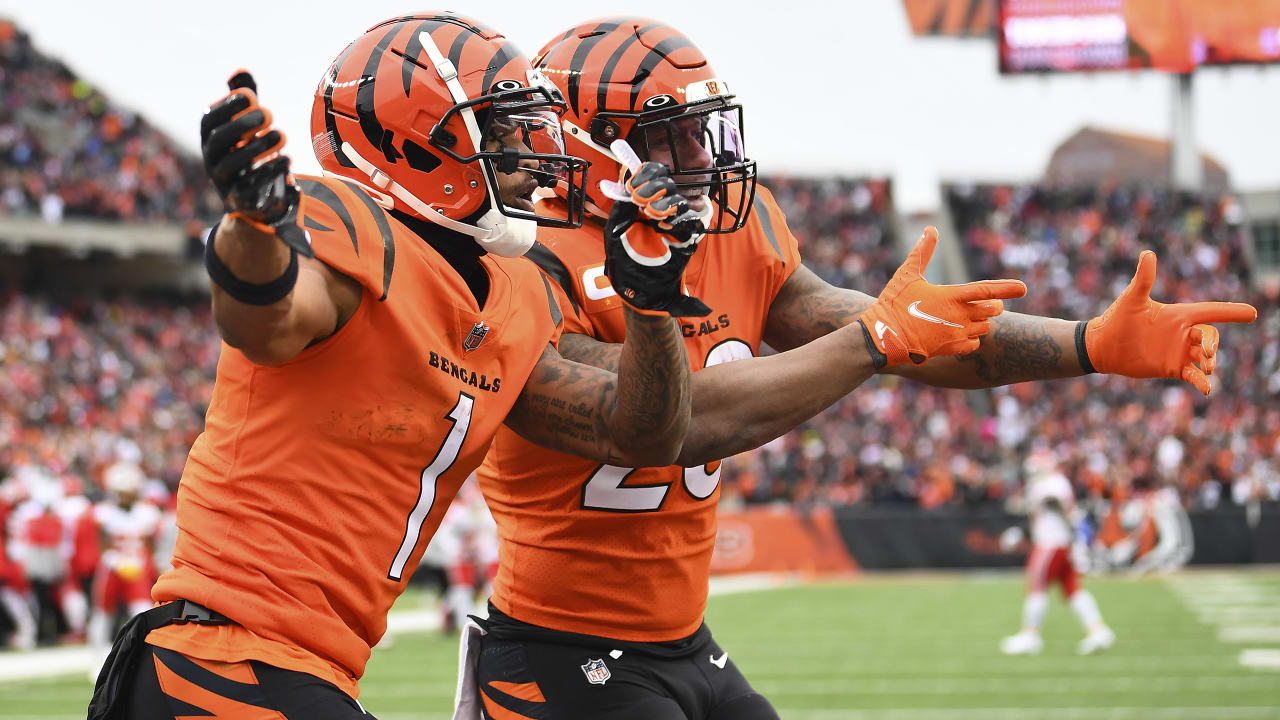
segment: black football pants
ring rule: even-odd
[[[497,640],[487,636],[482,639],[476,679],[486,720],[779,720],[779,715],[764,697],[756,693],[725,652],[712,640],[685,658],[656,657],[628,650],[615,657],[597,648],[519,640]]]

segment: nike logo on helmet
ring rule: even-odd
[[[937,324],[941,324],[952,327],[959,328],[964,326],[954,323],[921,311],[918,307],[922,301],[917,300],[909,305],[908,310],[909,315]]]

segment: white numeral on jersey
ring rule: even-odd
[[[407,519],[405,535],[388,573],[388,578],[397,581],[401,579],[406,564],[419,539],[422,527],[434,503],[437,480],[456,461],[465,440],[471,418],[474,398],[460,392],[458,402],[446,417],[452,421],[452,427],[435,457],[421,473],[419,498]]]
[[[659,510],[669,489],[669,484],[649,486],[625,487],[621,485],[635,469],[608,465],[602,465],[590,478],[583,490],[583,508],[588,509],[624,512],[643,512]],[[683,486],[690,496],[698,500],[709,499],[719,485],[722,462],[717,461],[703,466],[687,468],[683,470]],[[729,339],[717,344],[709,351],[704,367],[752,357],[753,353],[749,345],[739,339]]]
[[[607,465],[602,465],[592,476],[584,488],[583,499],[583,507],[589,509],[631,512],[639,512],[656,510],[660,507],[669,489],[669,484],[665,484],[653,486],[623,487],[622,483],[636,469]]]

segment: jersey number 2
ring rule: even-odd
[[[449,469],[457,459],[468,432],[475,398],[460,392],[458,402],[446,416],[452,423],[452,427],[434,458],[421,473],[419,494],[416,504],[407,518],[405,535],[388,572],[388,578],[397,582],[401,579],[406,564],[419,539],[423,525],[430,512],[435,500],[437,480],[439,476]]]
[[[623,486],[624,481],[636,470],[632,468],[603,465],[592,474],[583,490],[582,507],[588,509],[621,512],[652,512],[660,508],[670,488],[670,484],[663,484],[644,486]],[[690,496],[698,500],[705,500],[712,495],[719,484],[722,462],[716,461],[703,466],[683,468],[683,486]],[[735,360],[753,357],[751,347],[739,339],[730,339],[721,342],[710,349],[703,368]]]

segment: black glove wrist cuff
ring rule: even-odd
[[[869,354],[872,360],[874,369],[878,371],[884,368],[887,364],[888,359],[886,355],[878,350],[874,343],[870,332],[865,323],[860,318],[858,321],[862,329]]]
[[[1077,323],[1075,334],[1075,342],[1078,356],[1078,360],[1084,374],[1092,374],[1097,372],[1088,355],[1085,337],[1087,326],[1087,321],[1081,321]]]
[[[241,303],[258,306],[265,306],[275,304],[290,294],[295,286],[299,272],[298,252],[291,248],[289,265],[283,274],[277,279],[264,283],[250,283],[237,278],[217,255],[214,249],[214,238],[217,229],[215,225],[205,246],[204,260],[206,269],[212,281],[231,297]]]

